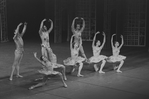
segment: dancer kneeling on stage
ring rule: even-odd
[[[71,57],[68,58],[63,61],[64,63],[64,65],[71,66],[76,66],[78,63],[79,67],[77,76],[80,77],[84,76],[81,74],[82,67],[83,69],[83,61],[85,61],[85,58],[79,56],[79,50],[82,43],[82,39],[81,38],[79,43],[75,42],[72,43],[72,41],[74,36],[73,34],[70,41],[70,45]],[[75,68],[76,67],[73,67],[72,72],[74,72]]]
[[[43,82],[39,83],[36,85],[31,86],[29,89],[33,89],[37,87],[39,87],[45,85],[48,79],[48,76],[51,75],[59,75],[61,78],[65,88],[66,86],[67,88],[67,85],[64,80],[66,80],[66,78],[62,75],[63,74],[57,71],[54,71],[54,68],[60,68],[61,66],[56,65],[50,62],[47,58],[48,57],[43,56],[42,55],[40,59],[38,58],[37,57],[37,53],[34,53],[34,57],[43,65],[43,69],[39,70],[39,74],[40,73],[44,75]]]
[[[26,30],[27,24],[25,21],[24,26],[22,32],[23,33],[19,33],[19,29],[22,24],[22,23],[19,24],[16,29],[14,34],[15,34],[13,38],[16,45],[15,55],[14,62],[13,62],[11,74],[9,79],[12,80],[13,80],[13,75],[16,68],[17,76],[18,77],[23,77],[23,76],[19,74],[19,67],[21,66],[19,66],[23,56],[23,52],[24,50],[23,45],[24,47],[23,39],[22,38]]]
[[[123,64],[124,64],[124,59],[125,61],[126,57],[127,56],[119,55],[121,47],[122,47],[124,43],[122,34],[121,37],[121,41],[122,39],[121,44],[119,47],[119,42],[116,41],[114,46],[113,44],[113,36],[117,34],[113,34],[111,38],[111,42],[112,50],[113,55],[108,58],[107,61],[111,63],[115,63],[120,62],[119,66],[115,66],[114,69],[115,70],[117,70],[115,71],[119,73],[123,72],[120,70]]]
[[[106,62],[106,60],[104,60],[108,57],[104,55],[100,55],[102,49],[105,43],[106,39],[105,33],[103,31],[103,35],[104,37],[102,45],[101,44],[101,43],[98,39],[95,46],[96,35],[100,33],[101,32],[97,32],[94,37],[93,40],[92,45],[93,55],[90,59],[89,57],[89,63],[94,63],[94,67],[95,71],[98,71],[99,67],[98,69],[97,64],[101,61],[102,62],[100,68],[99,73],[106,73],[102,71],[103,68]]]

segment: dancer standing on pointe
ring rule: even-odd
[[[106,73],[102,71],[103,68],[106,62],[106,60],[104,60],[108,57],[104,55],[100,55],[102,49],[104,45],[106,40],[106,36],[104,32],[103,33],[104,38],[103,41],[102,46],[101,43],[98,39],[95,46],[96,35],[100,33],[101,32],[97,32],[94,37],[93,40],[92,45],[93,55],[90,59],[89,57],[89,62],[92,63],[94,63],[94,67],[95,71],[98,71],[99,67],[98,69],[97,64],[101,61],[102,62],[100,68],[99,73]]]
[[[82,40],[81,35],[85,27],[85,21],[82,17],[81,20],[83,20],[82,29],[79,23],[78,25],[77,23],[76,28],[75,30],[75,25],[74,27],[76,19],[80,19],[77,17],[73,20],[71,28],[73,33],[75,37],[74,40],[74,42],[79,43],[79,42],[81,38]],[[83,46],[82,45],[82,41],[80,47],[79,51],[80,51],[82,55],[86,60],[87,62],[87,58],[84,52]]]
[[[122,71],[120,69],[124,63],[124,61],[126,58],[126,56],[120,55],[119,55],[121,47],[122,47],[124,43],[123,37],[121,34],[121,44],[119,47],[119,42],[115,41],[114,45],[113,42],[113,36],[117,34],[113,34],[111,38],[111,42],[112,50],[113,55],[108,58],[107,61],[110,62],[114,63],[119,62],[120,62],[119,66],[115,66],[114,69],[117,71],[115,72],[122,73]]]
[[[84,76],[81,74],[81,71],[83,67],[83,61],[85,61],[85,58],[79,56],[79,51],[82,44],[82,39],[79,40],[79,42],[72,42],[74,37],[76,36],[74,35],[73,34],[70,41],[70,45],[71,57],[68,58],[63,61],[64,65],[71,66],[76,66],[78,63],[79,67],[77,76],[80,77]],[[73,67],[72,72],[74,72],[75,68],[76,67]]]
[[[53,27],[53,22],[50,18],[49,21],[51,22],[51,26],[48,31],[47,28],[44,24],[44,22],[47,20],[45,19],[43,20],[42,21],[40,25],[39,34],[42,42],[41,47],[41,51],[42,55],[48,58],[48,54],[45,48],[45,46],[50,47],[49,38],[49,33],[52,31]]]
[[[32,86],[29,88],[30,90],[35,88],[38,87],[45,85],[47,82],[49,74],[50,75],[59,75],[61,77],[64,87],[67,87],[67,85],[64,80],[66,80],[66,78],[62,75],[63,74],[57,71],[54,71],[54,68],[60,68],[48,60],[48,58],[44,56],[41,56],[40,59],[37,57],[37,53],[35,51],[34,56],[37,60],[38,62],[42,64],[43,68],[44,69],[39,70],[39,73],[43,74],[44,76],[42,80],[43,82],[37,84]]]
[[[11,73],[10,80],[13,80],[13,75],[16,68],[17,73],[17,77],[24,77],[20,75],[19,72],[19,67],[21,66],[19,66],[23,56],[24,47],[23,49],[24,43],[22,38],[26,30],[27,24],[25,21],[23,29],[21,34],[19,33],[19,29],[22,24],[22,23],[19,24],[16,29],[14,33],[15,34],[13,38],[16,45],[15,55],[14,62],[12,66],[12,72]]]

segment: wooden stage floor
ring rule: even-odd
[[[112,64],[108,63],[107,62],[103,70],[107,73],[103,74],[99,74],[98,72],[94,72],[93,65],[84,64],[82,74],[85,76],[80,78],[76,77],[76,72],[70,74],[69,72],[71,68],[68,66],[66,72],[68,80],[66,82],[69,88],[64,88],[58,76],[53,77],[49,80],[47,85],[37,88],[33,90],[27,90],[30,86],[36,83],[38,83],[33,80],[42,76],[36,71],[42,67],[40,65],[33,56],[33,52],[38,52],[41,56],[40,49],[40,42],[25,41],[25,50],[23,58],[21,63],[20,70],[21,74],[25,77],[21,78],[16,78],[15,76],[13,81],[9,81],[9,78],[11,70],[11,66],[13,62],[15,46],[14,42],[0,43],[0,99],[149,99],[149,54],[146,49],[142,48],[128,47],[122,47],[121,54],[127,56],[127,58],[122,68],[123,73],[116,73],[113,69]],[[62,59],[63,60],[70,56],[69,43],[53,44],[52,42],[51,46],[54,52],[58,58],[58,63],[62,63]],[[92,56],[91,42],[83,42],[84,49],[86,54],[88,58]],[[101,54],[109,56],[111,55],[111,49],[103,49]]]

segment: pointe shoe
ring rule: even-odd
[[[123,72],[119,70],[115,71],[118,73],[122,73]]]
[[[77,77],[83,77],[83,75],[79,74],[78,73]]]
[[[100,72],[99,73],[104,74],[106,73],[102,71],[98,71]]]
[[[67,88],[68,87],[67,84],[64,84],[64,87]]]
[[[17,75],[16,77],[20,78],[24,77],[22,75]]]

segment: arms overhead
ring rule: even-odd
[[[46,21],[46,19],[43,19],[40,25],[39,33],[41,33],[41,32],[43,25],[44,21]]]
[[[83,25],[80,31],[80,32],[84,32],[83,31],[85,27],[85,22],[84,18],[80,18],[83,20]]]
[[[104,32],[103,31],[103,35],[104,37],[103,42],[101,46],[102,49],[104,45],[106,40],[106,36]]]
[[[49,34],[52,30],[53,28],[53,22],[50,18],[49,21],[51,22],[51,26],[48,31]]]
[[[37,57],[37,52],[34,52],[34,56],[37,60],[37,61],[43,65],[46,65],[38,58]]]
[[[79,18],[77,17],[76,16],[73,20],[71,27],[73,34],[75,31],[75,30],[74,23],[75,25],[75,20]]]
[[[119,47],[120,49],[122,47],[124,43],[123,36],[121,34],[121,41],[122,39],[121,44]]]
[[[112,49],[114,47],[113,42],[113,36],[117,34],[113,34],[111,38],[111,43]]]
[[[92,46],[93,48],[95,45],[96,35],[100,33],[99,31],[97,32],[96,32],[93,39]]]
[[[24,26],[24,27],[22,31],[21,36],[23,36],[26,30],[27,24],[25,21]]]

